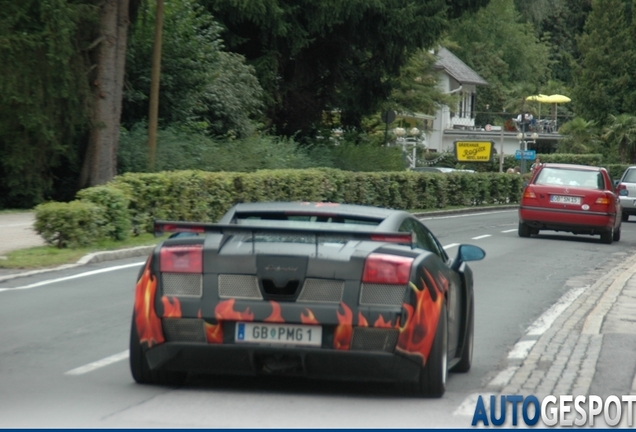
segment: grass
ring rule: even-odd
[[[162,238],[155,238],[153,234],[146,233],[135,237],[131,237],[123,241],[105,240],[99,242],[93,246],[84,248],[72,249],[61,249],[50,246],[41,246],[17,250],[9,252],[4,255],[8,258],[0,260],[0,268],[15,269],[28,269],[43,268],[68,264],[75,263],[83,256],[90,253],[100,251],[114,250],[139,246],[156,245]]]

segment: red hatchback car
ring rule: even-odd
[[[621,208],[619,198],[613,190],[613,182],[606,169],[599,167],[564,164],[544,164],[535,173],[530,182],[524,189],[519,211],[519,220],[518,233],[520,237],[528,237],[542,230],[565,231],[577,234],[600,235],[602,242],[608,244],[620,240],[621,230]]]

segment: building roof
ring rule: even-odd
[[[478,75],[477,73],[451,52],[445,48],[441,47],[436,54],[437,60],[434,67],[438,70],[444,70],[453,78],[461,84],[488,85],[488,82]]]

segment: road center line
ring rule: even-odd
[[[88,276],[124,269],[132,267],[138,267],[144,264],[144,262],[135,262],[137,263],[128,264],[100,269],[77,274],[75,275],[60,278],[47,280],[23,286],[19,287],[9,288],[0,288],[0,292],[5,291],[9,291],[29,289],[50,284],[56,283]]]
[[[486,235],[484,235],[473,237],[472,240],[477,240],[489,237],[492,235],[488,234]]]
[[[109,365],[120,361],[129,358],[129,351],[127,350],[122,352],[105,358],[88,364],[74,369],[69,371],[65,372],[65,375],[81,375]]]
[[[518,228],[513,228],[515,229],[512,229],[501,231],[503,233],[515,232],[518,231]]]

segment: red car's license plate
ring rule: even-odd
[[[581,198],[579,197],[564,196],[558,195],[551,195],[550,200],[550,202],[556,203],[571,204],[580,204],[581,202]]]

